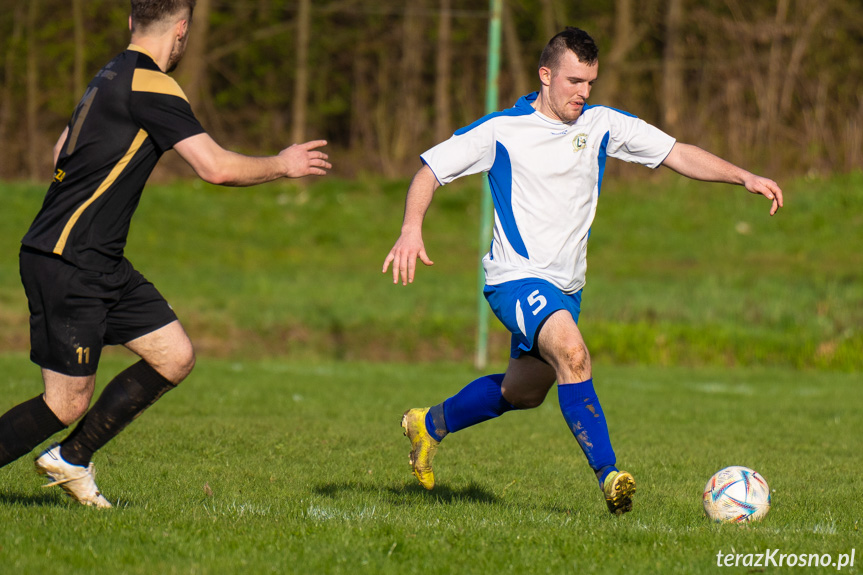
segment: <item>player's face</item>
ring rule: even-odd
[[[597,77],[598,69],[598,64],[589,65],[582,63],[572,51],[567,51],[554,71],[547,68],[540,68],[540,77],[548,95],[544,102],[542,113],[552,118],[565,122],[573,122],[579,117],[589,97],[592,86]]]

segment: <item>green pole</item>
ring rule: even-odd
[[[482,292],[485,284],[482,258],[487,251],[492,233],[492,197],[487,173],[483,178],[483,193],[481,199],[481,215],[479,241],[478,287],[477,294],[478,325],[475,364],[476,369],[484,369],[487,363],[488,353],[488,308]],[[486,113],[491,113],[498,110],[498,79],[500,63],[502,0],[490,0],[490,15],[488,41],[488,52],[486,98]]]

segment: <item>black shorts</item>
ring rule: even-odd
[[[67,375],[76,376],[92,375],[96,372],[102,348],[106,345],[123,344],[161,328],[177,319],[171,307],[154,286],[149,282],[124,258],[114,272],[105,273],[80,269],[56,255],[38,251],[24,246],[19,257],[21,278],[28,300],[30,314],[31,360],[41,367]]]

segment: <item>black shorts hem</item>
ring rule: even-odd
[[[141,329],[128,332],[127,338],[125,341],[116,343],[109,343],[106,345],[124,345],[134,340],[152,333],[167,326],[168,325],[178,320],[177,315],[172,313],[171,317],[166,317],[164,323],[162,323],[156,327],[150,326],[142,327]],[[161,322],[156,322],[156,324]]]
[[[31,351],[30,358],[31,362],[43,369],[44,369],[72,377],[88,377],[96,374],[98,367],[98,363],[94,364],[83,364],[80,366],[71,367],[67,365],[63,365],[55,364],[49,361],[45,361],[39,360]]]

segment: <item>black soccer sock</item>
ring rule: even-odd
[[[74,430],[61,444],[61,456],[70,464],[88,466],[94,452],[102,447],[165,393],[176,386],[142,360],[117,375],[105,388],[97,401]]]
[[[0,468],[28,453],[46,439],[67,427],[57,417],[45,402],[44,395],[40,395],[14,407],[0,417]]]

